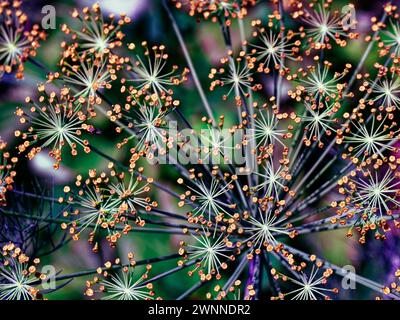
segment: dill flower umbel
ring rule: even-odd
[[[173,87],[178,85],[186,80],[186,75],[189,71],[185,68],[180,74],[177,65],[168,66],[168,55],[165,51],[166,49],[164,45],[148,47],[147,41],[141,43],[143,54],[135,54],[134,58],[129,60],[126,68],[130,76],[123,80],[129,85],[133,83],[135,90],[146,90],[146,91],[160,95],[163,93],[171,95]],[[132,51],[137,50],[137,49],[134,43],[128,43],[128,49]]]
[[[28,17],[21,9],[22,1],[7,1],[9,0],[0,2],[0,79],[5,73],[8,74],[14,72],[17,79],[22,79],[24,75],[24,63],[27,58],[36,56],[36,51],[39,46],[39,42],[45,39],[45,34],[36,24],[28,28]]]
[[[95,252],[98,248],[98,237],[103,231],[107,234],[106,238],[113,247],[117,241],[122,235],[127,234],[132,230],[131,220],[139,227],[144,226],[145,222],[141,217],[139,210],[143,212],[148,212],[157,207],[157,202],[151,200],[148,194],[150,190],[149,185],[153,179],[143,177],[140,173],[144,170],[140,167],[138,171],[125,173],[116,171],[113,167],[114,166],[111,162],[108,166],[110,170],[108,174],[104,172],[99,173],[94,169],[89,171],[88,179],[84,179],[81,174],[76,177],[75,186],[79,188],[64,187],[65,197],[62,201],[68,204],[72,204],[75,209],[71,212],[65,211],[63,215],[67,217],[71,216],[72,220],[70,223],[63,223],[62,228],[68,230],[75,240],[79,240],[81,233],[87,229],[90,230],[88,240],[93,246]]]
[[[210,19],[215,22],[222,18],[226,19],[226,24],[229,25],[231,24],[231,19],[240,19],[247,15],[247,8],[255,5],[257,0],[210,0],[173,0],[177,8],[181,8],[189,10],[189,15],[193,16],[197,15],[205,19]]]
[[[87,288],[85,294],[89,297],[104,300],[151,300],[156,299],[152,283],[148,280],[148,275],[151,270],[152,266],[148,265],[145,267],[146,271],[142,274],[138,274],[136,263],[134,259],[134,253],[128,253],[129,264],[123,265],[119,258],[112,263],[109,261],[105,263],[105,268],[98,268],[97,273],[99,274],[94,277],[92,281],[87,281],[86,284]]]
[[[189,16],[202,16],[213,21],[218,34],[210,34],[225,47],[216,65],[202,66],[214,60],[207,57],[195,61],[169,3],[165,1],[163,7],[180,48],[152,43],[134,34],[137,45],[125,39],[123,31],[130,19],[124,15],[103,17],[99,5],[73,11],[72,16],[80,27],[62,26],[69,39],[61,44],[62,52],[57,71],[48,74],[48,82],[60,89],[50,91],[40,84],[38,98],[26,98],[26,106],[15,111],[22,128],[14,132],[19,141],[18,152],[30,159],[46,148],[58,169],[65,150],[83,159],[88,152],[104,161],[82,172],[73,160],[68,165],[77,171],[75,180],[62,189],[63,193],[45,200],[63,205],[62,216],[45,220],[61,226],[65,239],[88,240],[94,255],[127,250],[132,243],[142,250],[140,259],[128,252],[128,265],[117,259],[95,270],[84,270],[59,276],[65,280],[96,274],[86,285],[85,296],[98,299],[154,299],[153,284],[162,287],[165,278],[182,279],[187,275],[191,279],[175,285],[179,290],[164,290],[168,298],[184,299],[195,297],[215,298],[315,300],[337,298],[341,293],[334,285],[347,276],[346,270],[332,261],[321,248],[326,241],[355,237],[352,249],[362,254],[366,241],[385,240],[390,232],[400,227],[399,113],[398,82],[398,46],[395,42],[399,16],[397,5],[387,4],[382,7],[382,18],[371,17],[371,31],[353,29],[344,23],[346,18],[357,28],[357,19],[343,12],[330,0],[256,2],[257,1],[173,1],[176,7],[189,10]],[[379,294],[384,286],[359,272],[353,281]],[[247,11],[258,6],[268,10],[268,14],[248,20]],[[106,135],[112,142],[112,151],[95,139]],[[399,298],[395,286],[386,291],[389,298]],[[157,264],[157,274],[149,278],[150,265]],[[239,159],[228,156],[229,151],[240,153]],[[369,56],[375,59],[372,68],[367,62]],[[349,55],[354,46],[364,48]],[[161,250],[156,244],[159,239],[164,242]],[[95,125],[106,127],[104,131],[94,129]],[[137,267],[147,265],[143,274]],[[203,21],[196,27],[201,28],[208,21]],[[198,51],[196,58],[208,51]]]
[[[31,262],[29,257],[24,254],[20,249],[11,243],[4,246],[3,247],[0,254],[0,300],[34,300],[40,298],[40,294],[35,285],[46,277],[37,271],[37,267],[40,262],[40,259],[35,259]]]
[[[24,142],[20,144],[18,148],[21,153],[27,151],[28,158],[31,159],[44,148],[50,147],[49,155],[57,161],[53,166],[57,169],[62,159],[62,152],[64,148],[69,148],[73,156],[77,156],[77,148],[83,149],[86,153],[90,152],[89,141],[82,138],[83,132],[91,133],[93,130],[93,126],[86,123],[87,117],[81,110],[81,103],[74,98],[70,96],[68,88],[62,89],[59,93],[53,92],[47,93],[44,85],[40,85],[39,90],[40,98],[36,101],[27,96],[25,102],[31,107],[25,111],[21,108],[17,108],[16,113],[21,124],[28,124],[29,128],[25,131],[15,130],[15,136],[22,139]]]
[[[121,29],[124,24],[130,23],[130,18],[123,15],[117,20],[113,14],[110,14],[106,22],[104,18],[99,4],[95,4],[91,7],[86,7],[79,11],[75,9],[72,13],[72,17],[80,22],[80,28],[72,28],[66,24],[62,24],[62,29],[66,34],[71,36],[72,44],[69,44],[79,53],[84,52],[88,52],[93,54],[106,55],[112,52],[117,48],[122,46],[122,41],[125,36]],[[62,46],[65,50],[68,45],[68,42],[63,42]]]
[[[275,279],[280,279],[286,282],[290,282],[296,287],[293,290],[279,295],[278,299],[284,299],[287,297],[293,300],[319,300],[319,298],[326,300],[330,300],[333,295],[337,294],[339,290],[336,288],[331,288],[327,287],[328,279],[333,273],[333,269],[328,269],[322,273],[321,268],[321,262],[313,261],[311,269],[308,273],[305,269],[309,269],[306,263],[302,263],[296,267],[299,274],[295,274],[295,278],[286,275],[278,274],[274,268],[271,272]]]

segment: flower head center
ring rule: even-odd
[[[19,52],[19,50],[15,43],[11,42],[8,42],[7,45],[8,50],[10,54],[15,54]]]
[[[95,44],[96,42],[96,49],[97,47],[98,51],[102,51],[100,52],[104,51],[108,46],[108,44],[106,40],[106,39],[99,37],[98,39],[97,37]]]
[[[321,24],[320,27],[320,31],[324,34],[326,34],[327,33],[329,29],[327,25],[325,24]]]

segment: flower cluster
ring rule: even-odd
[[[54,166],[57,170],[62,159],[63,149],[67,148],[73,156],[77,155],[77,149],[80,148],[86,153],[90,152],[89,142],[81,136],[86,132],[89,136],[94,130],[92,125],[87,123],[87,116],[81,111],[82,105],[76,98],[70,96],[70,92],[68,88],[63,88],[59,93],[53,92],[47,92],[44,85],[39,85],[39,95],[38,100],[28,97],[24,100],[28,106],[24,109],[18,107],[15,113],[19,118],[19,122],[24,125],[30,125],[25,131],[15,130],[15,136],[23,140],[18,148],[20,153],[27,152],[28,159],[31,159],[44,148],[49,148],[49,155],[56,160]]]
[[[139,210],[146,212],[151,211],[151,209],[157,207],[157,202],[151,200],[149,196],[151,178],[144,178],[141,174],[142,168],[128,173],[118,172],[112,167],[114,166],[111,162],[109,165],[110,173],[103,172],[99,173],[94,169],[90,171],[87,180],[80,175],[77,176],[74,189],[68,186],[64,187],[64,191],[67,195],[61,201],[71,205],[75,209],[71,212],[65,211],[63,215],[67,218],[71,216],[73,220],[69,223],[63,223],[62,228],[68,230],[75,240],[78,240],[82,232],[89,229],[89,242],[94,245],[93,249],[95,252],[98,248],[97,240],[103,230],[107,235],[106,240],[113,246],[121,236],[128,233],[132,228],[129,222],[133,220],[137,226],[144,226],[145,222],[139,214]]]
[[[129,264],[123,265],[120,259],[105,264],[105,268],[62,276],[66,279],[97,273],[93,279],[86,282],[85,296],[106,299],[154,299],[153,283],[183,270],[192,278],[193,285],[174,298],[184,299],[205,290],[207,298],[276,299],[332,299],[340,292],[330,281],[346,276],[342,268],[325,259],[315,246],[310,246],[303,236],[323,238],[335,230],[348,230],[347,237],[358,236],[360,251],[372,232],[376,239],[385,240],[388,232],[399,227],[400,188],[399,125],[399,47],[394,40],[399,29],[397,7],[387,4],[382,11],[387,23],[372,19],[373,36],[357,34],[345,21],[357,26],[352,16],[335,9],[332,1],[291,1],[287,7],[280,1],[271,1],[269,15],[248,22],[246,18],[247,8],[255,5],[255,1],[175,1],[177,8],[188,6],[190,15],[201,15],[219,24],[226,51],[218,66],[211,66],[207,81],[200,81],[169,4],[165,6],[188,66],[173,64],[166,45],[126,43],[122,29],[131,20],[123,14],[117,22],[114,15],[104,19],[98,5],[72,13],[82,27],[75,29],[64,24],[63,29],[70,38],[61,45],[63,51],[58,70],[47,77],[60,91],[48,92],[43,84],[39,86],[39,98],[26,98],[27,108],[18,108],[16,113],[22,126],[29,126],[14,133],[22,141],[18,147],[19,154],[31,159],[47,147],[56,167],[62,162],[64,148],[76,156],[79,148],[95,154],[108,162],[108,169],[94,168],[86,174],[78,174],[73,185],[63,187],[64,195],[57,200],[67,207],[58,221],[68,236],[77,241],[86,233],[95,253],[100,252],[105,241],[112,245],[110,250],[124,249],[119,238],[149,233],[174,235],[178,240],[171,254],[135,260],[132,252],[128,254]],[[98,134],[94,124],[105,120],[121,138],[115,144],[118,157],[90,144]],[[192,85],[197,91],[205,113],[198,123],[193,123],[192,107],[179,94]],[[356,66],[347,61],[341,65],[335,61],[335,55],[346,51],[356,40],[366,47]],[[168,179],[145,177],[143,162],[150,161],[151,168],[158,168],[157,159],[168,156]],[[173,261],[177,264],[149,280],[150,264]],[[383,288],[380,284],[358,275],[354,281],[378,292]],[[231,18],[237,19],[241,39],[235,44],[231,32]],[[237,163],[225,154],[239,149],[244,162]],[[365,60],[373,54],[378,57],[373,67],[366,69]],[[219,104],[210,106],[207,95],[219,96]],[[145,273],[136,274],[139,265],[147,265]],[[244,31],[247,27],[251,34],[248,40]],[[226,104],[230,115],[222,114]],[[182,153],[189,156],[180,162]],[[170,130],[173,122],[177,133]],[[238,137],[231,146],[227,142]],[[206,95],[202,87],[210,88]]]
[[[89,297],[93,297],[104,300],[151,300],[156,299],[152,284],[148,279],[148,274],[153,266],[149,265],[145,266],[146,270],[143,274],[137,274],[137,268],[133,253],[128,253],[129,264],[123,266],[119,258],[114,261],[114,263],[108,262],[105,263],[105,268],[97,268],[97,274],[92,281],[87,281],[86,284],[87,288],[85,294]]]
[[[36,57],[36,51],[39,47],[39,43],[46,38],[45,34],[37,24],[29,26],[27,14],[22,11],[21,6],[21,1],[16,0],[10,1],[6,0],[0,2],[0,79],[5,74],[15,73],[16,78],[22,79],[24,75],[24,62],[30,57]]]
[[[216,22],[220,19],[226,19],[226,24],[228,27],[231,23],[231,19],[241,19],[246,16],[248,11],[247,8],[255,5],[258,0],[210,0],[174,0],[176,8],[187,10],[190,16],[198,16],[204,19],[210,19],[214,22]]]
[[[22,252],[20,249],[10,242],[1,249],[0,258],[0,300],[30,300],[39,299],[41,296],[38,289],[36,288],[37,284],[46,279],[46,276],[39,272],[37,267],[40,262],[40,259],[35,259],[31,262],[29,257]]]

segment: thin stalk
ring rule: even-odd
[[[267,272],[267,276],[269,281],[272,286],[272,290],[274,295],[278,296],[281,294],[281,290],[278,282],[273,276],[271,273],[272,268],[273,268],[270,257],[269,253],[266,252],[268,251],[263,250],[263,253],[262,258]]]
[[[0,209],[0,211],[3,215],[16,217],[19,218],[25,218],[25,219],[37,221],[49,223],[61,225],[63,223],[69,224],[73,221],[67,219],[46,217],[34,216],[27,214]],[[159,233],[176,234],[185,235],[182,230],[177,230],[169,229],[169,230],[158,228],[152,228],[144,227],[142,228],[132,228],[129,232],[140,232]],[[115,229],[121,231],[125,229],[120,226],[116,226]],[[93,223],[88,225],[88,227],[93,228],[97,225]]]
[[[73,279],[98,273],[99,268],[96,268],[74,273],[58,276],[55,279],[55,281],[60,281],[64,280]],[[135,266],[139,266],[144,265],[156,263],[174,259],[178,258],[181,256],[178,254],[172,254],[170,255],[152,258],[136,261],[136,262]],[[129,264],[125,265],[116,265],[112,266],[109,268],[100,268],[102,272],[105,271],[118,270],[125,267],[129,267],[131,265]],[[41,280],[37,281],[30,284],[32,285],[36,285],[41,283]]]
[[[235,270],[227,281],[224,285],[222,289],[223,291],[227,291],[232,285],[239,277],[243,270],[247,264],[248,260],[246,254],[244,254],[239,264],[236,268]]]
[[[194,285],[183,293],[176,298],[176,300],[184,300],[191,296],[191,294],[192,294],[208,282],[205,281],[200,281]]]
[[[173,29],[175,33],[187,63],[189,67],[196,87],[208,116],[212,121],[215,126],[216,122],[210,106],[207,99],[198,77],[191,58],[183,38],[176,20],[171,11],[166,0],[163,0],[163,6],[166,11],[169,18],[172,24]]]
[[[141,283],[141,286],[144,286],[150,283],[152,283],[156,281],[166,277],[172,274],[182,270],[198,262],[201,259],[196,259],[198,260],[189,261],[189,262],[182,265],[169,270],[165,272],[161,273],[156,276]]]
[[[372,39],[367,47],[356,68],[353,73],[351,78],[346,89],[344,93],[344,97],[345,96],[347,95],[356,79],[357,74],[360,72],[364,64],[370,53],[378,35],[380,31],[380,29],[376,30],[372,37]],[[387,13],[385,11],[380,20],[380,23],[384,23],[387,17]]]

